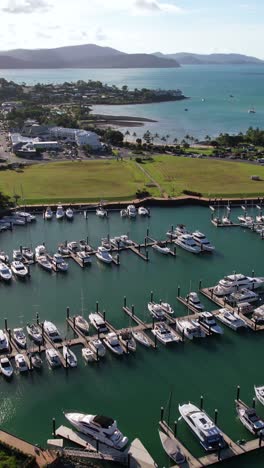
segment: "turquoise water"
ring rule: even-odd
[[[94,79],[119,86],[126,84],[131,88],[162,88],[171,89],[180,88],[186,96],[190,97],[190,101],[184,101],[146,105],[110,106],[95,106],[97,111],[113,114],[145,117],[159,121],[157,123],[147,124],[142,128],[135,128],[137,135],[142,135],[147,129],[162,136],[169,134],[171,139],[184,137],[187,133],[198,138],[204,138],[207,134],[214,136],[222,132],[231,132],[245,131],[250,125],[263,127],[264,109],[263,78],[264,74],[264,66],[257,66],[184,66],[178,69],[136,69],[128,70],[120,69],[108,70],[63,69],[55,70],[1,70],[0,75],[6,78],[20,83],[25,82],[29,84],[40,82],[46,83]],[[248,109],[253,106],[256,108],[256,114],[248,114]],[[235,97],[230,99],[230,94]],[[189,111],[185,112],[186,107]]]
[[[45,366],[41,374],[34,372],[27,376],[15,376],[11,383],[0,378],[0,423],[2,427],[36,443],[44,444],[51,434],[51,418],[56,417],[57,425],[66,423],[61,410],[75,409],[94,413],[101,412],[117,418],[120,428],[131,439],[139,437],[152,454],[161,467],[170,465],[158,441],[157,426],[161,404],[165,406],[172,388],[173,392],[171,423],[178,418],[177,403],[191,400],[199,404],[200,394],[204,395],[204,407],[212,416],[216,407],[219,411],[219,425],[235,440],[243,438],[250,439],[250,435],[235,417],[234,402],[237,384],[241,384],[241,397],[250,404],[253,394],[253,385],[263,383],[264,378],[261,357],[263,353],[263,335],[249,332],[239,335],[226,328],[223,336],[166,348],[160,344],[157,351],[143,349],[138,345],[136,354],[119,359],[108,352],[105,360],[96,365],[85,366],[81,359],[80,347],[75,348],[79,361],[78,369],[67,372],[63,370],[51,371]],[[156,301],[161,298],[173,304],[177,317],[186,313],[186,309],[176,300],[178,284],[184,296],[190,289],[197,290],[200,278],[205,286],[211,286],[224,275],[235,271],[250,274],[253,268],[256,275],[263,275],[263,243],[257,235],[239,228],[218,230],[210,222],[210,211],[206,208],[183,207],[179,208],[151,208],[151,218],[133,220],[121,219],[118,213],[111,214],[108,221],[100,219],[92,213],[86,221],[81,215],[77,215],[73,223],[44,222],[40,216],[37,223],[1,234],[0,247],[9,253],[20,245],[37,245],[45,241],[48,251],[54,251],[59,242],[82,239],[89,235],[90,243],[95,246],[108,233],[112,236],[127,233],[134,241],[143,241],[147,228],[156,239],[165,238],[165,233],[171,224],[184,223],[192,230],[199,228],[207,234],[217,249],[214,255],[195,256],[178,248],[177,258],[161,256],[149,249],[150,263],[145,262],[132,253],[124,252],[120,255],[121,267],[102,265],[94,258],[92,267],[84,270],[71,261],[68,275],[48,274],[36,265],[31,268],[32,277],[28,282],[15,281],[9,286],[0,283],[1,312],[0,325],[7,318],[10,327],[24,325],[35,318],[37,311],[41,320],[50,319],[56,323],[64,336],[73,337],[66,325],[66,306],[70,307],[72,315],[81,310],[81,295],[83,295],[85,314],[94,309],[97,299],[101,310],[105,310],[109,320],[117,327],[129,326],[129,321],[122,311],[123,298],[125,294],[129,304],[134,304],[136,313],[145,320],[149,318],[146,307],[152,289]],[[178,434],[196,455],[202,455],[202,451],[183,421],[179,421]],[[259,468],[263,465],[263,454],[241,459],[238,466]],[[214,304],[202,298],[208,310],[215,309]],[[264,408],[257,403],[257,410],[264,418]],[[234,219],[241,210],[233,210],[232,215]],[[227,466],[236,467],[238,462],[232,462]]]

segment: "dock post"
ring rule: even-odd
[[[147,246],[147,237],[145,237],[144,242],[145,246],[145,250]]]
[[[132,316],[134,316],[134,305],[132,305],[131,308]]]
[[[56,422],[55,418],[52,418],[52,434],[55,439],[56,436]]]
[[[96,357],[97,363],[99,360],[98,347],[97,349],[96,347]]]
[[[132,454],[128,453],[127,458],[127,467],[130,468],[131,464],[130,461],[131,463],[131,455]]]
[[[96,310],[97,314],[99,310],[99,304],[97,300],[96,302]]]
[[[40,342],[38,346],[39,348],[39,354],[41,351],[41,346]]]
[[[66,370],[68,367],[68,354],[66,354],[66,359],[65,357],[66,365]]]
[[[176,244],[173,249],[174,255],[175,257],[176,255]]]
[[[162,304],[162,300],[160,298],[159,302],[160,306]]]
[[[259,449],[261,447],[262,441],[262,433],[260,430],[259,435]]]
[[[30,370],[32,370],[32,358],[31,353],[29,357]]]
[[[216,408],[215,410],[214,417],[214,422],[216,426],[217,424],[218,415],[218,411]]]
[[[22,247],[21,244],[19,249],[21,254],[22,254]]]
[[[127,302],[126,296],[124,296],[124,301],[123,305],[124,303],[124,308],[126,308]]]
[[[36,320],[38,326],[39,324],[39,315],[37,311],[36,316]]]
[[[149,253],[150,252],[146,251],[146,261],[150,260],[149,259]]]
[[[149,235],[149,228],[147,228],[146,238],[147,237],[148,239]]]
[[[153,302],[153,291],[151,291],[150,300],[150,302]]]
[[[106,316],[106,312],[104,310],[103,312],[103,320],[105,321]]]
[[[221,445],[219,442],[218,451],[218,461],[222,460],[221,459]]]
[[[28,265],[27,269],[28,267],[28,277],[32,277],[31,276],[30,266]]]
[[[255,408],[256,404],[256,400],[254,396],[252,402],[252,408]]]
[[[96,439],[96,451],[98,454],[99,450],[99,441],[100,440]]]
[[[98,327],[97,334],[99,340],[100,337],[100,332]]]
[[[178,285],[177,293],[177,297],[180,297],[180,286]]]
[[[154,346],[156,350],[157,348],[157,337],[155,333],[154,338]]]
[[[182,341],[184,344],[185,338],[184,328],[182,331]]]
[[[177,421],[174,421],[174,436],[176,439],[177,435]]]
[[[163,421],[164,411],[164,407],[161,407],[160,412],[160,417],[161,423]]]
[[[239,402],[240,398],[240,387],[238,384],[237,389],[237,393],[236,398]]]
[[[129,343],[130,342],[126,341],[126,354],[129,354],[129,348],[128,350],[129,344]]]
[[[120,257],[118,253],[116,257],[117,261],[117,265],[120,265]]]
[[[152,329],[154,329],[154,326],[155,320],[153,316],[152,321]]]
[[[70,313],[70,309],[71,308],[67,307],[66,312],[67,319],[69,319]]]
[[[73,326],[75,330],[76,327],[76,319],[74,315],[73,320]]]
[[[44,343],[44,323],[41,324],[42,334],[42,339]]]
[[[203,410],[203,395],[201,395],[200,400],[200,409]]]
[[[5,330],[7,330],[8,329],[7,318],[4,319],[5,326]]]
[[[255,277],[255,273],[253,269],[252,271],[252,277],[254,278]]]
[[[141,246],[142,245],[138,244],[138,250],[140,253]]]
[[[199,290],[201,290],[202,285],[202,281],[200,278],[199,283]]]

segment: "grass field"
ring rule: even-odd
[[[0,190],[12,196],[16,193],[24,196],[26,203],[55,203],[59,201],[66,203],[82,201],[84,202],[93,201],[104,199],[109,200],[120,200],[124,199],[135,198],[136,191],[143,188],[148,181],[145,175],[136,167],[135,163],[131,161],[119,162],[112,160],[106,161],[66,162],[51,163],[31,166],[23,170],[23,172],[9,171],[4,171],[0,173]]]
[[[9,171],[0,171],[0,190],[9,195],[23,194],[26,203],[65,203],[97,201],[102,199],[109,200],[126,200],[135,198],[136,191],[144,187],[152,181],[139,168],[134,161],[104,161],[73,162],[62,162],[37,165],[26,168],[23,172]],[[204,196],[219,197],[246,197],[264,195],[264,171],[264,167],[243,163],[168,156],[156,156],[153,162],[148,162],[141,167],[161,186],[161,192],[170,196],[179,196],[183,190],[190,190],[202,193]],[[148,188],[151,195],[161,196],[157,187]],[[254,181],[250,179],[251,175],[259,175],[263,181]]]
[[[228,197],[253,196],[264,195],[264,171],[264,167],[250,164],[220,160],[196,159],[180,157],[166,156],[160,156],[155,158],[154,162],[147,163],[143,166],[147,171],[162,187],[165,192],[171,196],[176,196],[181,194],[183,190],[190,190],[202,193],[205,196],[219,196]],[[263,181],[251,181],[251,175],[257,175],[261,177]]]

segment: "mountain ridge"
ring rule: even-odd
[[[181,65],[185,65],[189,64],[196,65],[222,65],[257,64],[264,64],[264,60],[255,57],[242,54],[231,53],[227,54],[223,53],[201,54],[191,53],[185,52],[181,52],[170,54],[164,54],[160,52],[156,52],[152,54],[160,58],[170,58],[175,60]]]

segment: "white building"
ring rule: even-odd
[[[78,129],[74,129],[61,127],[53,127],[49,129],[50,136],[51,135],[58,140],[63,140],[69,142],[75,143],[79,146],[89,145],[92,149],[100,149],[102,145],[97,134],[96,133]]]
[[[31,153],[36,152],[37,149],[44,150],[58,150],[60,147],[58,141],[42,141],[38,138],[26,137],[18,133],[10,133],[9,136],[12,146],[12,150],[15,152],[29,152]]]

